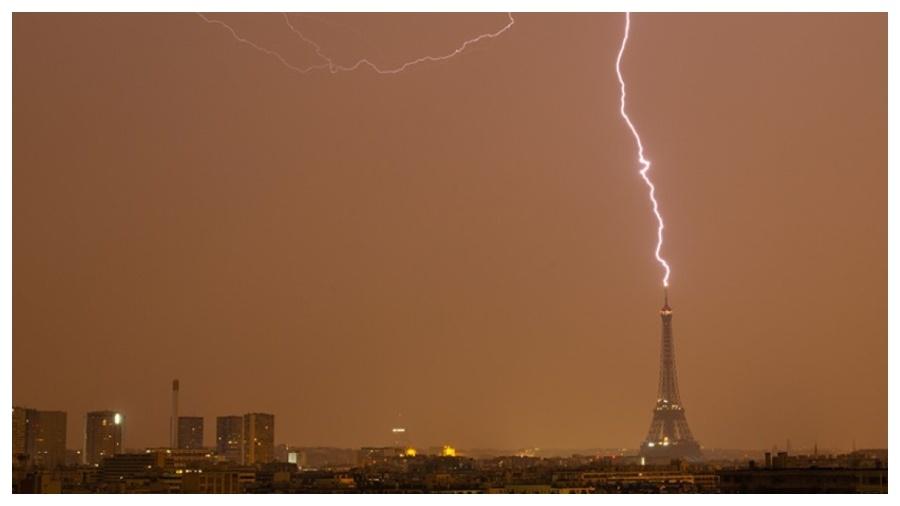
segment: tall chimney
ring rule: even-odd
[[[178,406],[179,384],[179,380],[175,379],[172,383],[172,413],[170,423],[170,448],[178,448]]]

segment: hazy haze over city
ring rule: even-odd
[[[13,15],[13,403],[68,413],[68,446],[79,447],[86,410],[114,409],[125,414],[127,448],[167,444],[171,379],[181,379],[181,414],[206,416],[206,444],[213,444],[215,416],[259,411],[275,413],[276,443],[354,447],[387,444],[399,412],[416,446],[597,448],[637,446],[645,436],[656,398],[662,294],[659,265],[653,259],[655,227],[629,133],[620,117],[615,62],[623,30],[623,14],[520,14],[504,36],[474,45],[457,58],[386,77],[363,69],[351,73],[299,75],[193,14]],[[681,394],[694,435],[705,447],[762,448],[785,444],[836,448],[887,447],[887,14],[635,14],[623,67],[629,85],[629,111],[642,133],[667,224],[665,253],[673,267],[670,292]],[[468,37],[504,26],[505,14],[316,14],[291,18],[342,63],[367,57],[390,66],[425,54],[447,53]],[[211,15],[298,64],[315,64],[315,53],[288,29],[279,14]]]

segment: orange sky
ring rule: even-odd
[[[504,36],[480,43],[449,62],[423,64],[393,77],[369,72],[299,75],[194,15],[13,14],[13,402],[18,405],[69,412],[69,447],[78,447],[85,410],[118,409],[127,416],[126,447],[166,444],[170,379],[181,378],[182,414],[206,416],[206,444],[213,444],[214,416],[262,410],[275,413],[277,443],[352,446],[386,444],[399,411],[418,446],[583,448],[637,446],[648,428],[656,395],[661,270],[652,257],[656,227],[635,162],[635,147],[620,117],[614,64],[625,20],[622,14],[520,14]],[[767,448],[791,438],[794,447],[887,447],[887,15],[635,14],[623,67],[629,88],[629,111],[643,137],[667,227],[664,253],[673,267],[670,289],[681,391],[694,435],[706,447]],[[466,38],[504,26],[505,15],[316,15],[294,19],[343,64],[365,56],[387,65],[452,50]],[[315,63],[314,53],[289,32],[278,14],[213,16],[298,64]]]

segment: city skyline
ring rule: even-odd
[[[635,166],[633,143],[617,111],[619,95],[614,65],[622,34],[622,14],[518,14],[509,30],[447,61],[424,63],[398,76],[367,71],[301,76],[192,14],[18,14],[13,15],[13,231],[13,406],[68,413],[67,442],[79,441],[81,416],[103,408],[126,416],[128,448],[165,447],[172,437],[171,379],[181,380],[177,416],[203,416],[204,446],[214,446],[216,417],[256,412],[277,416],[277,444],[355,448],[387,443],[399,411],[414,445],[466,448],[636,448],[645,437],[659,368],[659,268],[652,255],[655,225]],[[790,439],[796,447],[887,448],[887,14],[634,14],[623,69],[629,80],[629,113],[641,127],[666,215],[666,255],[674,264],[669,295],[678,307],[678,376],[693,430],[704,447],[769,449]],[[342,62],[368,56],[387,65],[450,51],[468,38],[503,27],[505,14],[297,14],[290,18]],[[316,57],[276,14],[210,14],[300,65]]]
[[[211,450],[227,460],[241,463],[249,460],[244,438],[247,433],[253,439],[254,429],[250,429],[253,417],[262,416],[271,424],[275,415],[253,412],[242,415],[221,415],[177,416],[178,423],[170,426],[170,445],[127,446],[124,441],[125,413],[117,410],[101,410],[85,413],[81,440],[85,446],[66,445],[66,431],[62,430],[62,450],[84,450],[85,460],[91,460],[88,449],[91,416],[106,418],[110,425],[121,426],[117,446],[119,453],[164,448],[185,450],[202,449]],[[688,443],[697,444],[687,427],[669,427],[664,418],[657,421],[660,403],[680,402],[672,355],[671,321],[673,312],[666,297],[660,313],[663,324],[662,348],[660,354],[659,389],[657,404],[649,433],[638,445],[618,445],[603,447],[553,447],[543,449],[553,452],[572,450],[618,450],[660,459],[666,453],[657,449],[658,456],[651,451],[645,454],[648,442],[663,442],[663,435],[675,434],[672,439],[680,441],[686,431]],[[62,427],[67,427],[67,412],[41,410],[25,406],[13,406],[13,453],[31,453],[28,448],[33,448],[34,435],[28,435],[24,427],[28,417],[49,416],[62,419]],[[392,447],[418,449],[447,447],[447,437],[439,443],[411,440],[408,427],[399,427],[396,423],[378,439],[355,448],[385,448]],[[274,438],[274,430],[269,435],[267,461],[272,461],[272,448],[277,446],[340,449],[340,446],[318,443],[298,444]],[[788,438],[768,447],[742,448],[710,447],[715,451],[728,450],[756,452],[797,449]],[[478,452],[485,450],[516,453],[539,450],[533,446],[522,445],[513,447],[475,447],[466,449]],[[849,451],[843,447],[822,445],[816,440],[806,450],[821,448],[826,451]],[[216,420],[216,432],[204,432],[205,421],[208,416]],[[173,396],[173,414],[179,414],[177,396]],[[174,394],[178,392],[179,379],[172,380]],[[849,452],[857,450],[857,441],[853,438]],[[672,458],[686,458],[680,452]],[[54,462],[63,460],[62,456],[56,455]],[[20,414],[22,423],[16,424]],[[687,458],[697,458],[691,456],[689,451]]]
[[[81,417],[83,429],[78,444],[66,444],[67,412],[47,411],[24,406],[13,406],[12,438],[13,460],[26,459],[45,469],[52,469],[71,461],[71,452],[77,452],[79,464],[99,465],[103,459],[113,455],[163,451],[219,458],[223,461],[241,465],[275,462],[293,462],[285,455],[278,455],[279,451],[289,452],[293,449],[382,451],[399,449],[407,457],[414,457],[418,454],[467,457],[506,456],[535,457],[540,454],[553,457],[570,456],[586,457],[595,453],[601,457],[613,455],[652,458],[657,464],[668,463],[670,459],[698,462],[708,458],[719,460],[724,455],[736,456],[743,452],[743,458],[783,452],[793,455],[837,455],[845,450],[817,444],[810,447],[792,446],[789,438],[784,446],[776,444],[769,448],[704,448],[712,453],[701,458],[676,452],[672,455],[645,453],[646,438],[640,447],[578,448],[543,448],[529,447],[505,448],[457,448],[446,443],[438,445],[410,441],[407,428],[392,427],[390,436],[376,443],[353,448],[343,448],[326,445],[300,445],[278,440],[274,436],[274,415],[262,413],[216,416],[216,427],[211,445],[194,438],[203,434],[204,416],[179,417],[178,445],[127,446],[124,435],[127,431],[125,414],[112,410],[92,411]],[[248,441],[259,441],[257,430],[252,428],[253,420],[262,416],[266,424],[263,441],[266,447],[262,458],[248,457]],[[873,450],[857,448],[855,441],[848,453]]]

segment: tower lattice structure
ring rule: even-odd
[[[696,459],[701,455],[699,444],[695,441],[687,422],[678,387],[673,334],[672,329],[672,309],[668,303],[668,295],[666,290],[664,305],[660,311],[662,326],[658,394],[649,431],[641,447],[640,456],[649,457]]]

